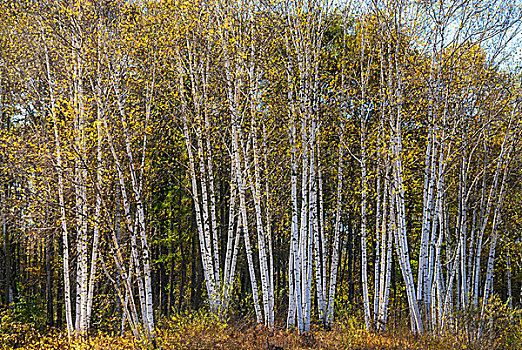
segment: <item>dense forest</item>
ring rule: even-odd
[[[330,330],[348,319],[376,336],[400,327],[414,336],[458,334],[467,340],[483,343],[514,327],[522,330],[522,171],[521,2],[513,0],[381,0],[366,1],[290,0],[176,0],[146,1],[102,0],[0,1],[0,333],[7,336],[6,346],[23,346],[56,329],[70,342],[100,334],[122,335],[157,346],[168,321],[212,318],[216,325],[250,323],[258,330],[294,329],[296,334],[308,334],[315,329]]]

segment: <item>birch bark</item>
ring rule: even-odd
[[[63,267],[64,289],[65,299],[64,297],[66,322],[69,340],[73,334],[73,330],[74,326],[72,320],[71,300],[70,277],[69,254],[69,244],[67,218],[65,209],[64,188],[63,174],[62,151],[59,133],[58,130],[56,112],[56,101],[54,93],[54,82],[51,73],[51,68],[47,44],[44,37],[42,40],[44,47],[46,69],[50,98],[50,111],[53,121],[53,127],[58,178],[58,194],[61,218],[60,219],[62,228],[63,248]]]

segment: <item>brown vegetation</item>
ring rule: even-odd
[[[189,315],[175,316],[168,320],[164,319],[157,333],[157,345],[159,349],[228,349],[232,350],[247,349],[283,349],[287,350],[308,349],[422,349],[447,350],[468,349],[472,350],[487,349],[519,349],[522,344],[520,335],[522,327],[520,320],[511,322],[511,325],[490,334],[479,341],[473,340],[463,332],[448,332],[444,334],[428,334],[421,336],[413,334],[405,323],[392,322],[393,328],[383,333],[372,333],[365,330],[361,319],[347,318],[335,323],[331,330],[326,330],[318,325],[312,325],[312,332],[303,334],[286,330],[282,323],[273,332],[264,328],[256,327],[254,322],[242,320],[232,321],[228,324],[221,323],[212,316],[202,313]],[[77,340],[69,345],[65,332],[49,333],[49,335],[24,346],[19,349],[108,349],[117,350],[152,349],[151,344],[136,341],[130,332],[122,336],[101,333],[86,340]],[[10,348],[3,345],[0,349]]]

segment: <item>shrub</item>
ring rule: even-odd
[[[43,307],[43,303],[39,303],[36,301],[22,298],[17,302],[13,303],[7,308],[0,310],[0,348],[17,348],[35,342],[46,333],[45,316],[45,311]]]

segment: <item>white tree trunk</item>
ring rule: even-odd
[[[57,125],[58,121],[56,115],[56,105],[54,93],[54,81],[52,80],[51,69],[47,45],[45,39],[42,38],[45,50],[46,69],[50,98],[50,111],[53,121],[53,131],[54,135],[58,180],[58,193],[60,210],[63,242],[63,267],[64,289],[64,298],[66,322],[69,340],[70,340],[74,328],[72,318],[71,301],[70,278],[69,253],[69,244],[67,218],[65,209],[64,188],[63,174],[62,151],[58,129]]]

